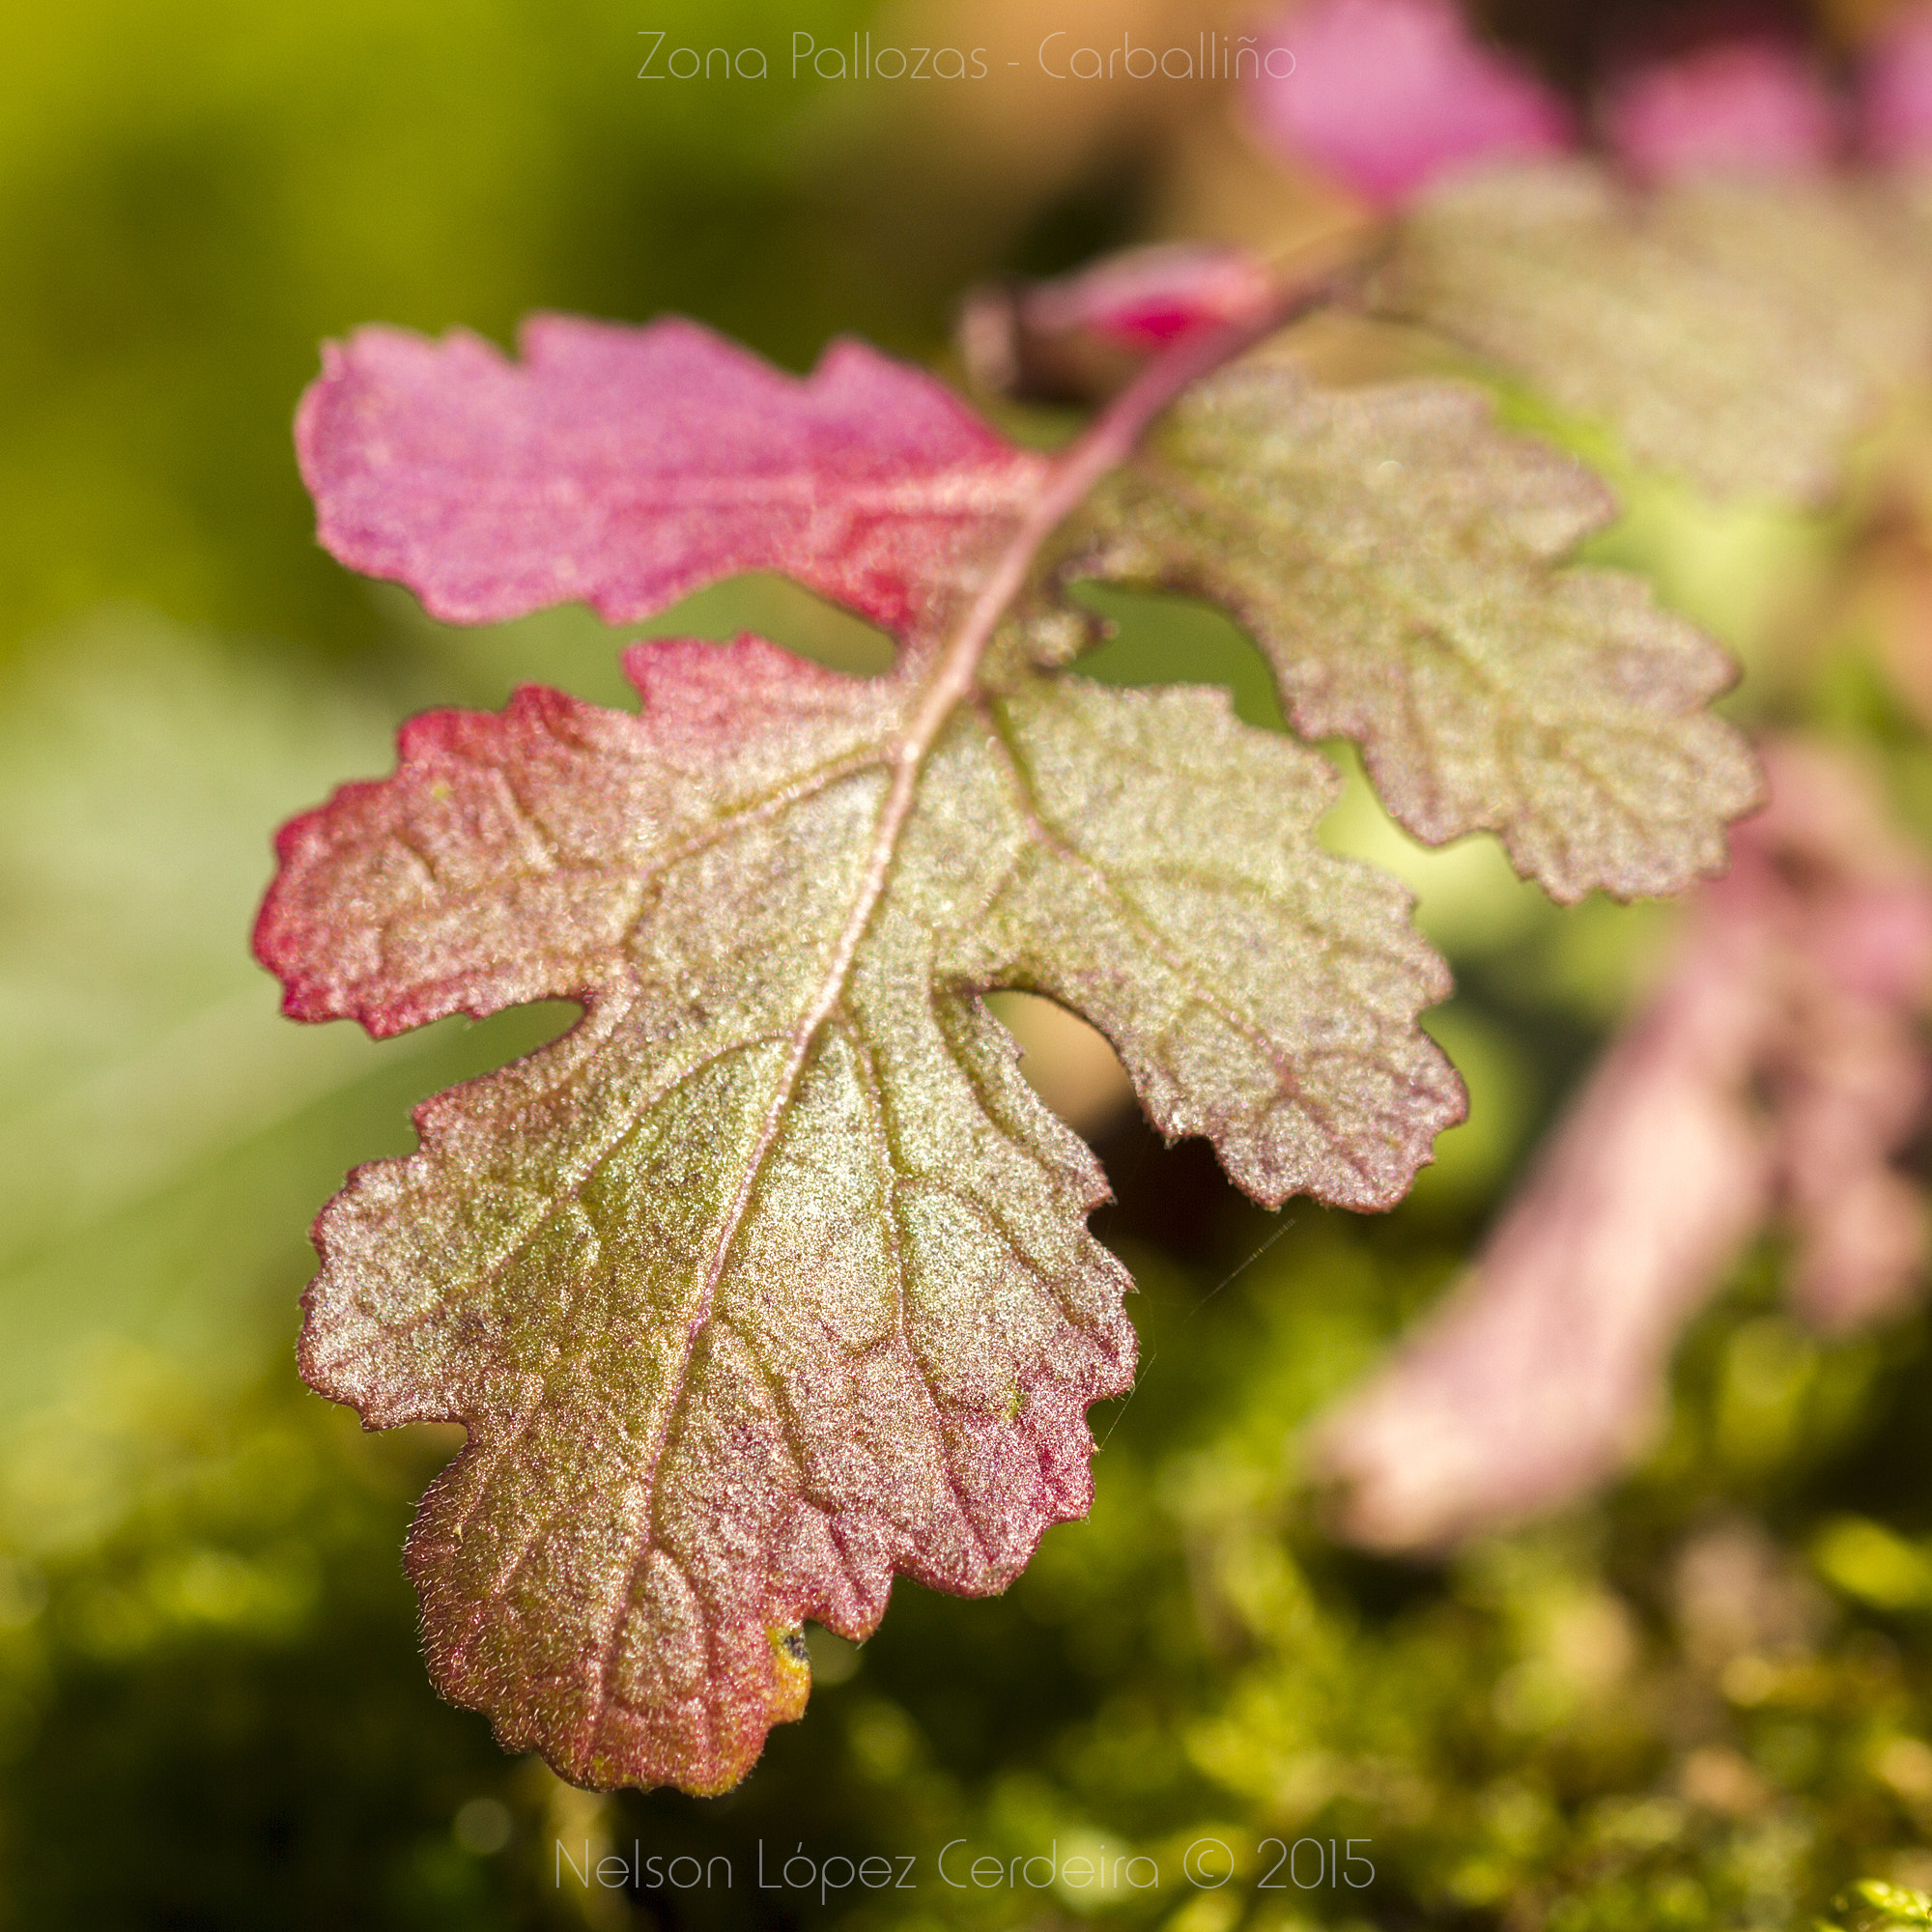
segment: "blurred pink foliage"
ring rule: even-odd
[[[1475,39],[1453,0],[1315,0],[1315,4],[1287,11],[1257,31],[1265,43],[1293,51],[1293,71],[1284,79],[1260,78],[1252,82],[1247,100],[1255,131],[1274,152],[1314,164],[1378,205],[1398,204],[1452,170],[1482,161],[1562,153],[1573,143],[1572,118],[1562,100],[1530,71]]]
[[[1905,10],[1889,24],[1876,43],[1864,71],[1861,105],[1862,131],[1865,150],[1874,159],[1893,165],[1932,158],[1932,6],[1921,5]]]
[[[1342,1487],[1344,1532],[1375,1548],[1431,1548],[1563,1504],[1608,1477],[1639,1451],[1654,1428],[1671,1346],[1762,1225],[1779,1215],[1796,1248],[1788,1291],[1799,1315],[1833,1331],[1888,1314],[1918,1288],[1927,1249],[1926,1209],[1918,1190],[1890,1165],[1924,1115],[1932,1074],[1917,1024],[1932,985],[1932,873],[1898,838],[1868,777],[1842,754],[1790,740],[1767,748],[1773,804],[1735,835],[1733,870],[1695,895],[1675,962],[1652,1002],[1605,1057],[1461,1288],[1390,1363],[1317,1426],[1315,1462]]]
[[[1293,53],[1292,74],[1250,81],[1249,123],[1265,146],[1283,157],[1314,165],[1378,206],[1397,207],[1459,168],[1567,153],[1578,145],[1574,118],[1564,101],[1526,68],[1476,38],[1454,0],[1315,0],[1274,15],[1258,31],[1264,44]],[[1634,67],[1604,89],[1594,116],[1605,147],[1634,177],[1647,184],[1710,174],[1804,174],[1830,166],[1848,146],[1850,108],[1811,53],[1765,29],[1733,30]],[[1885,164],[1908,163],[1932,157],[1932,3],[1905,9],[1879,36],[1864,66],[1858,104],[1858,131],[1864,154]]]
[[[782,567],[809,587],[904,636],[942,628],[949,587],[934,560],[986,542],[986,520],[1037,489],[1045,461],[1008,442],[938,382],[852,339],[834,341],[807,379],[792,378],[698,325],[669,317],[640,328],[539,314],[521,327],[517,360],[461,328],[435,342],[402,329],[372,326],[325,348],[323,376],[304,393],[295,428],[301,473],[317,505],[319,541],[351,568],[411,585],[433,615],[453,623],[504,621],[568,599],[586,602],[611,623],[641,618],[693,590],[736,573]],[[870,508],[890,485],[890,513]]]
[[[1816,63],[1803,50],[1768,37],[1719,41],[1634,70],[1608,90],[1600,108],[1605,133],[1617,157],[1643,181],[1657,182],[1695,175],[1805,173],[1827,166],[1840,148],[1842,110]]]

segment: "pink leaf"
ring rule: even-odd
[[[1293,71],[1283,78],[1259,77],[1251,83],[1247,101],[1257,131],[1273,149],[1324,170],[1371,201],[1389,206],[1407,200],[1446,174],[1481,162],[1562,153],[1574,143],[1572,118],[1559,99],[1524,69],[1472,38],[1454,0],[1315,0],[1315,4],[1282,13],[1263,35],[1264,44],[1293,52]]]
[[[1086,329],[1122,347],[1149,351],[1163,347],[1184,332],[1205,326],[1259,320],[1269,312],[1277,298],[1273,280],[1263,264],[1245,249],[1207,243],[1169,243],[1135,249],[1108,257],[1089,269],[1031,287],[1024,297],[1029,325],[1052,335]]]
[[[1151,245],[1104,258],[1087,269],[1052,280],[989,285],[972,292],[963,307],[957,337],[971,379],[980,390],[1056,399],[1101,397],[1119,388],[1149,356],[1195,329],[1253,321],[1273,312],[1282,298],[1271,272],[1255,255],[1235,246],[1192,242]]]
[[[1651,183],[1702,175],[1804,174],[1821,170],[1841,146],[1841,111],[1815,64],[1805,53],[1771,39],[1749,39],[1713,43],[1632,72],[1610,91],[1601,111],[1611,147],[1636,176]]]
[[[1740,1097],[1766,1015],[1761,936],[1751,923],[1703,928],[1662,997],[1602,1064],[1463,1286],[1382,1372],[1335,1409],[1316,1432],[1316,1462],[1345,1487],[1344,1529],[1355,1541],[1384,1548],[1433,1547],[1556,1506],[1603,1482],[1643,1445],[1656,1415],[1662,1373],[1675,1336],[1712,1292],[1769,1205],[1771,1154]]]
[[[1361,1208],[1393,1206],[1463,1106],[1460,1084],[1415,1016],[1448,989],[1396,883],[1323,852],[1314,835],[1338,782],[1317,753],[1235,721],[1224,692],[1125,692],[1028,668],[1028,626],[1053,622],[1033,566],[1060,525],[1179,387],[1243,339],[1233,330],[1175,349],[1053,461],[1009,453],[925,382],[853,350],[798,385],[677,327],[636,338],[554,325],[548,334],[625,372],[601,414],[543,354],[523,373],[479,349],[377,338],[425,388],[378,389],[372,430],[352,385],[324,388],[304,425],[415,544],[418,584],[463,575],[476,596],[527,595],[507,504],[544,504],[543,475],[590,478],[621,514],[586,551],[610,598],[666,594],[770,547],[935,629],[880,679],[837,677],[758,639],[638,644],[625,660],[643,704],[634,716],[525,688],[501,715],[439,712],[406,725],[393,777],[348,787],[285,829],[256,944],[300,1018],[355,1017],[379,1033],[540,997],[580,1001],[582,1021],[537,1054],[419,1107],[415,1153],[360,1168],[320,1217],[299,1357],[308,1382],[378,1426],[460,1419],[469,1440],[423,1502],[407,1551],[438,1685],[580,1781],[725,1788],[807,1698],[806,1618],[863,1638],[899,1573],[963,1594],[1005,1588],[1048,1524],[1083,1514],[1092,1496],[1086,1406],[1127,1386],[1133,1352],[1122,1271],[1084,1226],[1105,1184],[1091,1152],[1033,1096],[980,994],[1005,985],[1060,996],[1104,1028],[1159,1125],[1210,1136],[1240,1184],[1271,1204],[1300,1190]],[[668,347],[696,373],[658,398],[659,437],[630,381]],[[724,385],[717,438],[699,435],[692,399],[709,379]],[[569,528],[596,530],[600,500],[569,497]],[[979,676],[996,638],[1009,648],[998,682]],[[771,460],[743,410],[763,401]]]
[[[1672,1346],[1761,1224],[1780,1207],[1796,1236],[1790,1298],[1814,1324],[1835,1330],[1891,1312],[1920,1280],[1928,1236],[1923,1199],[1889,1164],[1924,1114],[1932,1074],[1913,1019],[1932,988],[1932,873],[1897,839],[1866,778],[1837,755],[1789,742],[1769,753],[1774,804],[1737,835],[1731,875],[1701,892],[1675,969],[1647,1012],[1611,1047],[1463,1286],[1387,1368],[1332,1412],[1317,1433],[1317,1461],[1346,1487],[1345,1526],[1360,1542],[1392,1548],[1434,1546],[1563,1504],[1616,1473],[1649,1439]]]
[[[1932,1099],[1932,1074],[1918,1022],[1932,989],[1932,874],[1891,829],[1874,789],[1856,767],[1798,743],[1780,746],[1775,769],[1777,794],[1772,827],[1787,893],[1783,913],[1785,982],[1780,1025],[1765,1045],[1761,1075],[1771,1097],[1780,1192],[1798,1245],[1789,1292],[1797,1310],[1822,1329],[1842,1330],[1894,1312],[1917,1289],[1926,1257],[1928,1230],[1923,1196],[1890,1166]]]
[[[296,427],[302,473],[318,505],[320,541],[350,568],[409,584],[434,615],[456,622],[495,622],[565,601],[584,601],[612,622],[641,618],[720,577],[777,567],[913,643],[943,620],[963,572],[1002,545],[1038,488],[1043,461],[1006,443],[934,380],[853,341],[835,345],[808,379],[789,377],[695,325],[672,318],[641,329],[543,316],[521,331],[521,364],[464,331],[438,342],[375,327],[325,351],[324,374],[303,398]]]
[[[1923,161],[1932,152],[1932,5],[1919,4],[1901,9],[1878,37],[1863,71],[1861,103],[1862,146],[1875,160],[1894,164]]]

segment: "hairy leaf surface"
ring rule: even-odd
[[[1710,861],[1741,784],[1720,727],[1679,718],[1721,679],[1716,655],[1655,618],[1620,580],[1537,575],[1599,506],[1572,467],[1491,438],[1465,398],[1419,388],[1322,401],[1265,370],[1222,379],[1085,523],[1062,530],[1177,393],[1253,336],[1254,320],[1182,333],[1065,453],[1049,459],[1009,446],[930,378],[851,344],[793,380],[681,322],[631,331],[552,318],[530,326],[522,365],[474,340],[366,331],[331,355],[298,421],[323,538],[347,563],[407,582],[442,616],[504,617],[568,597],[634,617],[728,573],[778,568],[889,629],[900,652],[878,680],[835,676],[758,639],[636,645],[637,715],[526,688],[502,714],[438,713],[407,725],[394,777],[353,786],[287,828],[256,943],[300,1019],[355,1018],[378,1034],[544,998],[581,1001],[582,1022],[541,1053],[419,1109],[420,1151],[360,1170],[322,1217],[301,1355],[308,1379],[377,1425],[455,1417],[471,1439],[425,1501],[409,1547],[438,1683],[581,1782],[725,1787],[807,1695],[801,1620],[865,1635],[898,1572],[963,1593],[1003,1588],[1047,1525],[1088,1505],[1087,1405],[1128,1384],[1123,1272],[1084,1228],[1104,1185],[1091,1154],[1032,1095],[980,994],[1011,987],[1059,999],[1108,1036],[1157,1126],[1206,1137],[1255,1198],[1391,1207],[1463,1104],[1460,1084],[1414,1019],[1448,987],[1393,881],[1324,854],[1310,837],[1336,781],[1314,753],[1234,722],[1222,694],[1113,692],[1053,670],[1092,631],[1059,596],[1061,567],[1160,540],[1258,623],[1293,691],[1312,682],[1288,646],[1340,624],[1320,648],[1397,798],[1417,782],[1402,734],[1428,680],[1394,676],[1395,605],[1443,592],[1452,630],[1481,571],[1495,610],[1467,654],[1500,682],[1435,704],[1421,754],[1453,772],[1466,823],[1501,823],[1562,890],[1590,875],[1647,890]],[[1543,694],[1549,650],[1652,754],[1643,825],[1623,845],[1600,831],[1592,738]],[[1516,769],[1444,751],[1518,680],[1527,687],[1535,814]],[[1454,526],[1414,567],[1375,556],[1439,514]],[[1411,464],[1423,486],[1379,499],[1384,456]]]
[[[432,613],[451,622],[489,623],[566,601],[585,601],[612,623],[645,618],[700,585],[738,572],[778,569],[914,643],[931,641],[973,561],[999,548],[1038,492],[1047,463],[1000,438],[938,384],[855,341],[836,344],[803,383],[694,325],[670,318],[642,330],[546,315],[524,326],[518,364],[481,339],[457,330],[438,344],[407,331],[373,327],[325,350],[324,377],[307,391],[296,426],[303,475],[318,504],[320,541],[352,569],[409,583]]]
[[[1567,902],[1599,886],[1624,895],[1671,893],[1724,865],[1723,826],[1756,796],[1755,771],[1742,738],[1701,707],[1733,677],[1726,656],[1692,627],[1657,610],[1642,581],[1618,572],[1552,567],[1612,512],[1606,492],[1583,468],[1542,445],[1497,432],[1485,398],[1440,384],[1393,384],[1342,392],[1312,389],[1287,365],[1236,367],[1195,387],[1144,453],[1103,485],[1088,514],[1083,572],[1202,593],[1229,607],[1252,632],[1273,667],[1286,710],[1301,733],[1356,738],[1376,785],[1397,819],[1430,844],[1484,827],[1498,832],[1520,870]]]
[[[1825,180],[1690,180],[1642,196],[1620,191],[1601,171],[1579,161],[1494,171],[1448,182],[1406,213],[1376,297],[1385,311],[1436,328],[1520,374],[1567,410],[1613,428],[1635,462],[1685,476],[1714,495],[1814,503],[1833,494],[1846,442],[1899,385],[1918,372],[1932,342],[1932,292],[1906,229],[1874,192]]]
[[[303,1372],[376,1425],[456,1416],[472,1441],[427,1500],[410,1548],[439,1682],[580,1780],[723,1787],[744,1774],[770,1725],[803,1706],[802,1618],[861,1637],[876,1624],[895,1569],[956,1592],[1003,1588],[1047,1525],[1088,1507],[1086,1405],[1127,1386],[1133,1350],[1121,1269],[1083,1228],[1104,1186],[1088,1151],[1033,1098],[977,989],[1028,984],[1074,1001],[1114,1037],[1161,1125],[1212,1136],[1236,1179],[1265,1201],[1305,1190],[1356,1207],[1390,1206],[1462,1103],[1454,1076],[1411,1020],[1447,986],[1393,883],[1319,852],[1307,834],[1334,789],[1321,759],[1233,721],[1220,695],[1042,683],[952,719],[924,769],[874,916],[852,937],[914,686],[881,694],[748,639],[727,649],[679,641],[634,648],[640,718],[526,689],[502,716],[437,713],[409,726],[394,779],[353,788],[289,829],[259,943],[304,1016],[355,1015],[379,1030],[545,995],[582,999],[582,1024],[531,1061],[426,1105],[417,1155],[362,1169],[318,1226],[326,1266],[310,1294]]]

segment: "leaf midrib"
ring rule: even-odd
[[[1041,470],[1035,498],[965,609],[908,723],[891,748],[892,780],[850,912],[815,993],[790,1035],[790,1052],[746,1165],[740,1185],[719,1230],[674,1378],[675,1394],[664,1408],[642,1475],[650,1490],[600,1652],[595,1688],[587,1701],[579,1754],[588,1762],[605,1720],[617,1655],[643,1563],[658,1543],[657,1476],[679,1417],[698,1338],[711,1322],[716,1294],[818,1034],[842,998],[861,947],[890,883],[901,838],[915,812],[922,775],[946,724],[975,689],[978,668],[999,624],[1017,599],[1053,532],[1078,508],[1101,478],[1128,458],[1148,425],[1180,391],[1260,337],[1273,317],[1187,336],[1146,368],[1068,450]]]

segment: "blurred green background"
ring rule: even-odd
[[[1829,1349],[1776,1312],[1779,1254],[1766,1246],[1685,1348],[1664,1444],[1609,1499],[1432,1568],[1368,1561],[1325,1540],[1297,1469],[1295,1425],[1362,1372],[1454,1273],[1535,1136],[1630,999],[1669,923],[1659,909],[1553,911],[1480,844],[1429,859],[1405,846],[1357,784],[1335,836],[1406,870],[1463,986],[1434,1023],[1468,1076],[1476,1107],[1406,1208],[1373,1224],[1295,1207],[1281,1225],[1238,1201],[1203,1152],[1116,1122],[1102,1146],[1121,1199],[1097,1223],[1136,1271],[1145,1370],[1135,1397],[1102,1413],[1094,1519],[1057,1530],[1006,1600],[966,1605],[904,1585],[865,1652],[816,1638],[813,1707],[730,1798],[577,1794],[428,1690],[397,1553],[414,1495],[451,1445],[446,1431],[372,1437],[299,1388],[292,1363],[309,1220],[353,1162],[408,1149],[412,1103],[548,1036],[562,1009],[444,1025],[379,1047],[348,1029],[286,1026],[245,943],[276,823],[345,778],[384,770],[397,719],[430,702],[494,702],[526,678],[618,702],[613,636],[577,611],[457,635],[318,552],[288,426],[321,339],[370,319],[508,337],[539,306],[636,319],[680,308],[800,368],[839,329],[940,359],[957,290],[989,271],[1055,269],[1166,221],[1180,109],[1114,99],[1042,127],[1028,102],[952,120],[836,83],[639,84],[639,29],[779,52],[800,29],[830,44],[873,19],[857,4],[437,6],[187,4],[14,11],[0,121],[0,1920],[28,1928],[1049,1923],[1622,1927],[1797,1924],[1856,1875],[1925,1881],[1931,1806],[1932,1541],[1922,1320]],[[1763,624],[1763,584],[1828,540],[1790,523],[1705,519],[1661,496],[1626,548],[1747,652]],[[1276,719],[1251,650],[1202,611],[1123,601],[1102,675],[1225,679],[1257,723]],[[1906,800],[1930,798],[1923,745],[1852,638],[1765,700],[1879,748]],[[852,664],[851,626],[761,583],[716,591],[655,627],[724,635],[742,623]],[[949,1886],[933,1860],[958,1839],[969,1857],[1138,1857],[1141,1884]],[[733,1882],[580,1884],[568,1854],[725,1859]],[[875,1854],[917,1861],[910,1889],[827,1888],[824,1866]],[[938,12],[956,38],[1026,37],[1034,14],[994,6]],[[1374,1881],[1342,1884],[1328,1842],[1355,1841]],[[1094,6],[1080,19],[1143,25],[1159,12]]]

